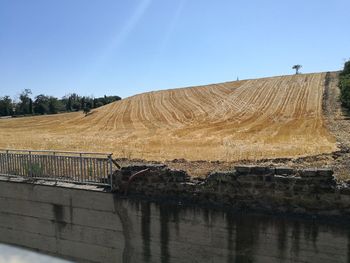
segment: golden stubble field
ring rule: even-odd
[[[325,73],[318,73],[229,82],[204,86],[158,91],[136,95],[94,110],[86,117],[80,112],[53,115],[0,120],[0,148],[86,151],[113,152],[115,157],[138,158],[150,160],[160,160],[184,158],[190,160],[219,160],[232,161],[244,159],[252,159],[305,156],[336,151],[335,140],[325,126],[322,111],[322,98],[324,90]]]

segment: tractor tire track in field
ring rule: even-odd
[[[335,139],[325,125],[322,110],[322,101],[326,73],[316,73],[228,82],[203,86],[157,91],[136,95],[94,110],[86,118],[81,112],[46,116],[0,120],[0,148],[9,148],[57,149],[112,152],[118,157],[129,157],[159,160],[184,158],[190,160],[229,160],[292,157],[329,153],[337,149]]]

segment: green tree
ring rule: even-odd
[[[32,93],[30,89],[25,89],[20,95],[19,97],[20,101],[17,106],[16,109],[16,114],[31,114],[33,113],[32,104],[30,96]]]
[[[49,113],[49,97],[43,94],[41,94],[35,97],[34,105],[34,112],[37,114],[45,114]]]
[[[350,74],[350,60],[346,62],[345,61],[344,67],[340,74],[340,76],[349,76]]]
[[[87,104],[85,104],[83,108],[83,113],[84,111],[85,116],[87,116],[91,110],[90,106]]]
[[[13,109],[13,104],[12,100],[9,96],[5,96],[1,98],[0,99],[0,116],[10,116],[14,114]]]
[[[75,93],[71,94],[70,94],[68,98],[70,100],[70,104],[71,110],[76,111],[78,111],[82,109],[81,101],[81,97],[79,96]]]
[[[344,64],[344,69],[340,72],[339,77],[339,87],[341,92],[340,95],[340,99],[342,103],[343,106],[350,110],[350,60]]]
[[[60,104],[57,98],[56,98],[52,96],[50,96],[49,99],[48,104],[49,114],[57,114],[59,112],[60,108]]]
[[[300,74],[299,73],[300,68],[302,68],[302,65],[297,64],[295,65],[291,68],[296,70],[296,74]]]
[[[96,98],[93,99],[93,104],[92,108],[97,108],[107,104],[111,103],[115,101],[121,100],[122,99],[118,96],[108,96],[104,95],[104,97]]]
[[[65,106],[66,110],[70,112],[71,110],[72,112],[72,99],[69,97],[66,102]]]
[[[16,115],[39,114],[55,114],[61,112],[78,111],[83,110],[86,115],[93,109],[121,99],[119,96],[106,96],[98,98],[91,97],[87,96],[79,96],[78,94],[74,93],[66,95],[60,99],[52,96],[48,96],[43,94],[36,96],[33,101],[30,96],[32,93],[30,89],[25,89],[19,96],[19,101],[14,103],[8,95],[2,98],[0,96],[0,116]]]

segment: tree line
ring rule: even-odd
[[[32,115],[55,114],[65,112],[70,112],[83,110],[86,114],[92,109],[97,108],[115,101],[121,100],[120,96],[107,96],[96,98],[85,96],[80,96],[75,93],[66,95],[60,99],[55,97],[42,94],[35,96],[37,97],[32,98],[32,93],[30,89],[26,89],[21,92],[18,100],[13,100],[10,96],[6,96],[0,97],[0,116],[15,116]]]
[[[344,67],[342,71],[340,72],[339,77],[339,85],[341,93],[340,95],[340,99],[342,103],[343,106],[350,110],[350,60],[344,64]]]

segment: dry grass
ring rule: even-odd
[[[322,100],[325,74],[319,73],[230,82],[204,86],[153,92],[137,95],[94,110],[92,114],[86,117],[81,112],[55,115],[0,120],[0,148],[18,148],[113,152],[117,157],[138,158],[157,160],[180,158],[192,160],[226,160],[252,159],[303,156],[330,152],[336,149],[335,140],[325,127],[322,112]]]

